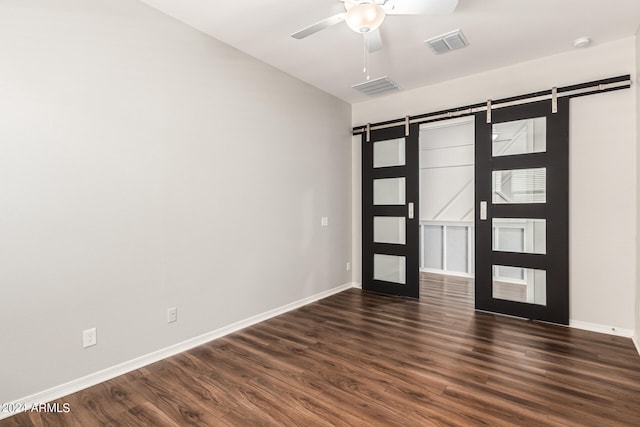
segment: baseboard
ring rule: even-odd
[[[353,288],[362,289],[362,285],[361,283],[353,282],[352,281],[352,286]]]
[[[586,322],[580,321],[570,320],[569,326],[573,328],[585,330],[589,331],[614,335],[630,338],[634,337],[634,331],[629,329],[624,329],[606,325],[597,324]]]
[[[638,336],[634,336],[633,335],[632,340],[639,355],[640,355],[640,339]]]
[[[207,333],[108,368],[69,382],[8,403],[5,407],[19,409],[12,412],[0,412],[0,420],[4,419],[37,405],[59,399],[84,389],[114,378],[177,354],[253,325],[325,298],[343,291],[358,286],[353,281],[302,299],[234,323]]]

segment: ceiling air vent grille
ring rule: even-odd
[[[448,33],[426,40],[425,43],[437,54],[441,54],[465,47],[469,44],[461,30],[455,30]]]
[[[371,96],[378,95],[387,92],[399,90],[399,87],[392,81],[388,77],[384,76],[373,80],[368,81],[352,86],[352,88],[366,95]]]

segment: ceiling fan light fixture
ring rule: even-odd
[[[348,9],[345,16],[345,20],[350,28],[357,33],[365,33],[376,30],[383,23],[385,16],[385,12],[382,6],[372,3],[360,3]]]

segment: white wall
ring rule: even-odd
[[[640,166],[640,83],[640,55],[640,25],[636,33],[635,42],[636,71],[635,75],[636,107],[636,121],[637,155],[636,164]],[[636,234],[636,292],[635,301],[636,305],[635,322],[635,332],[634,339],[637,350],[640,352],[640,267],[640,239]],[[637,198],[636,210],[637,208],[636,224],[640,224],[640,195]],[[637,190],[640,190],[640,172],[636,167]]]
[[[613,327],[626,335],[635,329],[634,310],[636,279],[636,130],[637,112],[635,90],[626,90],[571,100],[570,187],[570,318],[575,326],[609,330]],[[368,101],[353,105],[353,126],[450,108],[562,86],[625,74],[635,75],[635,54],[634,37],[544,58]],[[360,227],[360,217],[354,217],[354,230]]]
[[[351,106],[132,0],[4,0],[0,6],[0,310],[0,403],[20,398],[342,285],[352,280],[344,265],[351,257]],[[82,349],[81,330],[97,326],[98,346]],[[166,324],[166,309],[178,307],[178,323]],[[320,228],[320,216],[329,216],[329,228]]]
[[[610,326],[619,329],[634,330],[634,318],[635,276],[636,246],[635,242],[636,226],[636,192],[635,95],[633,89],[622,92],[603,94],[572,100],[570,109],[570,320]],[[628,72],[635,74],[632,66]]]

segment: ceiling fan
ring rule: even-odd
[[[322,30],[344,21],[355,32],[366,35],[369,54],[370,53],[380,50],[382,46],[381,38],[378,29],[387,15],[441,15],[453,13],[459,0],[337,0],[344,3],[345,12],[334,15],[292,34],[291,38],[302,39]]]

